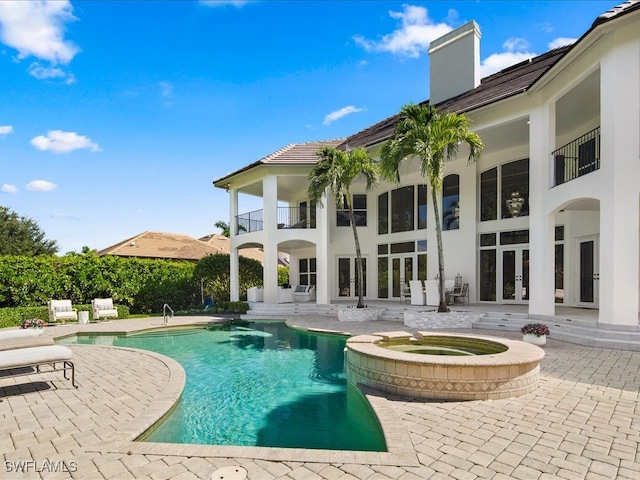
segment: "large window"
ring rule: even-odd
[[[529,204],[528,200],[529,186],[529,159],[524,159],[505,164],[501,166],[501,197],[502,213],[501,218],[513,218],[529,215]]]
[[[414,186],[408,186],[391,191],[391,229],[392,233],[415,230],[414,221],[415,210],[414,195]]]
[[[386,192],[378,196],[378,234],[387,234],[389,226],[388,218],[389,214],[389,196],[388,192]]]
[[[397,189],[382,194],[378,196],[378,233],[382,234],[404,232],[427,228],[427,185],[423,185],[401,187]]]
[[[359,194],[354,194],[352,198],[352,204],[356,226],[367,226],[367,195]],[[350,226],[349,213],[346,198],[344,200],[344,208],[337,210],[337,226]]]
[[[459,216],[460,212],[459,203],[460,199],[459,188],[459,175],[455,174],[447,175],[443,180],[442,195],[442,209],[443,213],[442,226],[442,230],[454,230],[459,229]]]
[[[495,167],[482,173],[481,174],[480,196],[481,206],[480,217],[481,221],[497,220],[497,194],[498,190],[497,173],[497,168]]]
[[[418,207],[417,212],[417,218],[418,222],[417,229],[425,229],[427,226],[427,189],[426,185],[417,185],[417,203]]]
[[[528,199],[529,189],[529,159],[523,159],[501,165],[499,170],[495,167],[481,173],[480,188],[480,220],[484,221],[529,216],[529,203]]]

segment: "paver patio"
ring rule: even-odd
[[[533,394],[506,400],[436,403],[421,402],[373,394],[370,398],[390,439],[391,452],[353,452],[247,447],[172,445],[130,441],[164,414],[181,394],[185,374],[175,361],[154,353],[106,346],[73,345],[79,388],[75,389],[58,374],[0,379],[0,479],[208,479],[223,466],[247,470],[249,479],[438,479],[637,479],[640,471],[640,353],[584,347],[549,339],[545,347],[546,357],[542,362],[540,388]],[[298,317],[286,319],[295,326],[362,333],[408,329],[397,322],[342,323],[331,317]],[[159,318],[106,322],[98,324],[57,326],[45,329],[45,335],[60,336],[78,331],[129,331],[162,326]],[[172,324],[213,321],[211,317],[175,317]],[[518,333],[456,330],[460,332],[518,338]]]

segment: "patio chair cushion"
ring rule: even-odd
[[[0,342],[5,340],[22,339],[26,339],[30,338],[39,337],[44,331],[40,328],[27,328],[25,329],[12,329],[0,330]]]
[[[68,361],[73,358],[73,352],[69,348],[58,345],[51,345],[49,346],[41,346],[8,350],[0,352],[0,370],[48,363]]]

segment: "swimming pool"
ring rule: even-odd
[[[166,355],[178,361],[185,369],[187,381],[180,401],[165,419],[140,438],[144,441],[225,445],[288,447],[369,451],[385,451],[386,447],[380,426],[368,403],[357,389],[347,385],[344,364],[345,337],[291,329],[282,322],[234,322],[229,324],[200,328],[167,329],[120,336],[79,336],[68,339],[63,343],[102,344],[146,349]]]

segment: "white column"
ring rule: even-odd
[[[600,302],[599,323],[623,326],[638,326],[640,239],[639,228],[640,210],[639,206],[640,148],[638,137],[640,130],[640,46],[637,41],[624,42],[624,32],[615,32],[617,47],[601,61],[601,173],[604,181],[600,220],[600,243],[599,286]]]
[[[530,116],[529,135],[530,164],[529,179],[529,297],[529,303],[528,310],[530,314],[551,315],[555,314],[554,241],[554,216],[548,210],[545,199],[551,184],[550,153],[554,150],[555,140],[555,103],[547,101],[540,100],[540,104],[532,109]]]
[[[229,203],[230,207],[229,216],[230,244],[230,301],[239,301],[239,268],[238,251],[236,247],[237,224],[238,198],[238,191],[234,188],[229,188]]]
[[[264,302],[268,304],[277,304],[278,300],[278,286],[277,267],[278,263],[277,224],[277,176],[270,175],[263,178],[263,228],[265,241],[263,245],[264,259],[263,273],[264,289]]]
[[[316,245],[316,276],[317,280],[316,291],[316,304],[330,304],[330,287],[333,279],[328,278],[330,274],[329,263],[329,232],[330,228],[329,219],[329,205],[327,191],[323,198],[323,207],[316,206],[316,238],[318,239]]]

